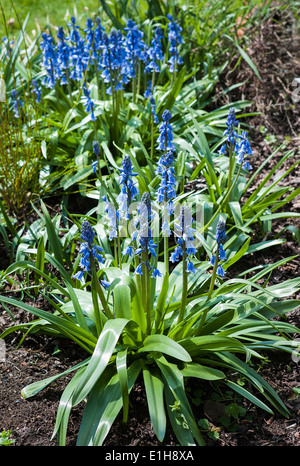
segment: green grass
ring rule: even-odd
[[[14,20],[14,24],[8,27],[9,37],[13,38],[14,35],[17,35],[20,28],[20,23],[22,24],[29,12],[30,16],[26,29],[27,33],[31,36],[34,30],[38,32],[37,22],[41,28],[43,28],[50,24],[57,26],[65,24],[65,16],[69,10],[69,15],[73,15],[79,18],[92,15],[93,12],[97,12],[99,4],[99,0],[78,0],[74,1],[66,0],[53,0],[48,2],[37,0],[14,0],[13,2],[10,0],[0,0],[0,4],[2,7],[2,14],[0,14],[0,32],[1,38],[7,35],[5,25],[12,17]],[[4,11],[5,21],[3,16]]]

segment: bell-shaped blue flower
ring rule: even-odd
[[[92,259],[100,263],[104,263],[104,258],[101,252],[103,251],[101,247],[95,244],[93,244],[95,236],[95,233],[90,223],[86,220],[82,222],[81,233],[80,237],[83,241],[80,247],[79,253],[82,255],[79,265],[82,270],[75,274],[74,277],[83,282],[84,272],[91,272],[91,261]]]
[[[168,36],[170,47],[169,45],[170,58],[168,61],[170,73],[177,71],[177,65],[183,64],[183,60],[179,53],[178,48],[180,44],[184,43],[183,39],[181,35],[182,29],[173,19],[172,15],[166,15],[169,21],[168,28],[169,29]]]
[[[158,144],[158,149],[162,151],[175,151],[175,147],[173,141],[173,136],[172,127],[170,123],[169,122],[171,118],[171,114],[169,110],[164,110],[163,114],[162,115],[162,122],[159,126],[159,132],[160,132],[159,136],[157,140]]]
[[[216,237],[217,246],[216,250],[212,255],[210,261],[214,267],[216,259],[215,254],[217,254],[218,258],[217,274],[222,277],[224,277],[225,273],[222,266],[222,262],[227,260],[226,255],[223,245],[226,239],[226,229],[225,222],[222,218],[217,222],[216,232],[215,239]]]
[[[137,176],[137,173],[133,172],[133,166],[129,155],[124,155],[122,162],[122,168],[119,169],[120,173],[120,178],[119,180],[121,188],[121,191],[117,199],[119,206],[120,216],[128,220],[129,218],[129,206],[131,201],[135,200],[138,194],[138,190],[134,181],[133,177]]]
[[[177,239],[177,245],[174,250],[170,255],[170,259],[173,263],[177,261],[182,257],[185,250],[186,260],[186,271],[194,273],[197,271],[190,258],[196,254],[195,241],[194,234],[196,230],[192,227],[193,220],[190,208],[186,205],[181,207],[181,208],[176,222],[174,232]]]

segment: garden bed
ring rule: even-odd
[[[295,150],[295,157],[287,160],[291,164],[299,157],[300,103],[293,104],[291,96],[293,79],[300,76],[299,38],[290,15],[286,12],[283,17],[266,21],[250,42],[247,52],[257,67],[262,78],[261,82],[245,62],[231,72],[223,74],[217,86],[215,105],[241,99],[254,100],[250,111],[262,112],[249,120],[254,157],[252,163],[255,168],[269,155],[274,147],[285,140],[287,147]],[[59,340],[36,336],[29,336],[20,348],[16,347],[20,337],[14,334],[6,342],[6,361],[0,364],[0,428],[10,430],[16,446],[56,446],[56,440],[50,440],[55,424],[56,412],[61,394],[66,384],[67,377],[60,379],[34,397],[27,400],[23,399],[20,392],[24,386],[34,381],[63,371],[81,360],[81,353],[75,345]],[[259,368],[259,373],[278,393],[290,411],[290,418],[286,419],[278,414],[270,415],[254,407],[245,401],[238,401],[245,411],[224,427],[224,402],[215,399],[206,384],[191,385],[189,394],[193,399],[195,390],[204,390],[206,401],[193,406],[197,421],[207,415],[211,432],[218,432],[218,438],[213,439],[204,432],[206,444],[217,446],[300,446],[300,428],[299,423],[300,399],[292,389],[299,386],[299,362],[287,354],[272,354],[270,361]],[[129,422],[124,425],[120,414],[104,444],[110,446],[160,446],[150,422],[142,381],[138,379],[131,394]],[[248,268],[262,262],[268,263],[299,254],[299,247],[291,231],[285,230],[280,237],[287,239],[284,244],[247,256],[246,262],[238,261],[240,273],[244,265]],[[271,283],[279,283],[284,280],[299,276],[300,266],[298,257],[273,271]],[[83,402],[72,411],[68,430],[67,445],[75,445],[83,411]],[[298,166],[284,182],[292,186],[299,186],[300,170]],[[299,227],[299,220],[286,219],[286,225],[280,222],[270,236],[280,232],[284,227],[292,224]],[[0,331],[13,323],[7,312],[0,315]],[[244,81],[244,85],[224,97],[222,91],[234,83]],[[288,321],[300,328],[299,310],[288,315]],[[164,440],[164,445],[176,445],[177,441],[170,428]],[[18,324],[28,318],[25,312],[13,310]],[[299,212],[299,197],[288,207],[292,211]],[[32,305],[45,309],[46,303],[36,300]],[[266,166],[260,177],[269,172],[270,167]],[[0,262],[5,265],[8,258],[2,257]]]

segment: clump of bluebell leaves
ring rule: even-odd
[[[293,347],[287,333],[294,334],[296,329],[280,321],[268,323],[268,317],[274,305],[274,314],[285,313],[287,308],[295,309],[295,300],[280,302],[275,295],[255,283],[262,278],[259,273],[256,279],[232,281],[215,286],[215,275],[224,276],[226,230],[225,221],[220,217],[215,230],[216,247],[211,260],[214,269],[212,274],[205,273],[211,264],[207,261],[194,263],[193,258],[196,254],[196,233],[192,211],[187,204],[180,206],[176,199],[177,187],[174,167],[175,155],[170,114],[167,110],[163,115],[159,131],[158,149],[161,153],[156,168],[157,183],[149,188],[156,204],[166,204],[170,214],[174,215],[174,243],[163,257],[175,267],[169,275],[158,260],[160,243],[151,230],[152,213],[150,192],[145,192],[140,196],[137,176],[129,155],[125,154],[119,169],[119,191],[106,190],[109,198],[104,197],[105,211],[109,220],[110,238],[115,244],[119,237],[120,222],[130,218],[129,202],[140,197],[135,231],[131,238],[133,242],[123,250],[123,258],[130,256],[124,272],[106,256],[108,242],[103,241],[105,253],[97,243],[98,237],[89,221],[85,220],[81,223],[80,270],[72,277],[83,282],[82,289],[72,287],[72,281],[61,264],[66,287],[53,280],[49,281],[64,298],[55,303],[50,296],[49,301],[55,304],[56,312],[47,312],[0,294],[0,302],[20,307],[41,319],[26,324],[25,331],[41,331],[71,339],[85,350],[88,357],[66,372],[74,370],[75,374],[65,388],[59,405],[53,438],[57,435],[59,444],[65,446],[70,410],[80,403],[84,402],[84,413],[76,445],[102,445],[114,421],[123,408],[123,421],[127,422],[129,407],[129,394],[139,375],[143,377],[151,422],[160,442],[164,441],[168,417],[180,444],[185,446],[205,444],[185,391],[186,378],[196,377],[223,385],[226,390],[234,390],[271,414],[269,407],[245,388],[249,383],[286,417],[288,411],[274,391],[247,363],[253,355],[260,357],[259,350],[269,350],[271,345],[291,352]],[[24,398],[30,397],[65,373],[64,372],[25,387],[22,392]],[[94,156],[99,157],[100,146],[95,140],[93,146]],[[235,381],[238,375],[248,382],[241,388]],[[167,226],[162,216],[162,231],[169,234],[171,224]],[[92,276],[90,281],[83,283],[85,274]],[[238,136],[228,133],[229,142]],[[108,188],[99,175],[101,187]],[[38,273],[34,263],[28,267]],[[48,274],[42,273],[45,280],[49,280]],[[25,261],[21,261],[19,266],[23,269]],[[98,158],[92,167],[97,169]],[[108,280],[99,280],[104,274]],[[48,259],[55,264],[53,256]],[[297,289],[293,283],[290,290]]]

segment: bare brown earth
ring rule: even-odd
[[[300,77],[299,38],[292,15],[287,11],[282,16],[278,15],[266,21],[252,37],[247,52],[259,70],[261,82],[244,61],[232,72],[236,58],[223,74],[217,87],[214,105],[242,99],[254,101],[248,112],[261,112],[256,116],[249,119],[251,139],[255,153],[252,163],[255,168],[285,139],[287,148],[295,149],[295,157],[286,163],[291,163],[299,157],[300,103],[292,102],[293,78]],[[34,397],[24,401],[20,393],[22,388],[33,381],[59,373],[83,359],[80,351],[73,344],[37,336],[28,337],[21,347],[17,346],[20,336],[16,334],[6,340],[6,361],[0,363],[0,430],[11,430],[15,446],[56,446],[56,440],[51,440],[59,400],[68,378],[60,379]],[[190,384],[189,397],[194,400],[193,407],[197,421],[208,416],[210,432],[218,432],[218,439],[213,439],[203,432],[207,445],[225,446],[300,446],[300,398],[292,389],[300,386],[299,371],[300,363],[287,354],[271,353],[268,362],[257,368],[260,374],[279,394],[290,410],[290,418],[286,419],[276,413],[272,416],[254,407],[244,400],[232,398],[232,393],[223,399],[217,398],[208,385]],[[160,446],[151,426],[142,383],[140,379],[132,391],[129,420],[126,425],[118,418],[105,442],[106,446]],[[282,233],[287,241],[279,247],[267,250],[263,253],[247,256],[247,263],[238,263],[241,269],[262,262],[269,263],[288,256],[299,254],[299,247],[291,232],[287,230]],[[271,279],[275,283],[299,276],[300,266],[298,258],[276,270]],[[84,405],[79,405],[72,412],[69,424],[67,446],[75,445]],[[235,420],[232,416],[224,426],[224,407],[235,401],[245,411]],[[0,308],[0,332],[13,322],[7,312]],[[298,168],[283,182],[295,187],[299,186],[300,172]],[[279,232],[286,226],[292,223],[299,227],[299,222],[286,219],[274,226],[274,234]],[[288,315],[288,321],[300,328],[299,310]],[[176,440],[169,428],[163,445],[177,445]],[[245,83],[230,94],[223,94],[224,89],[236,82]],[[17,322],[24,322],[28,317],[25,312],[13,310]],[[288,209],[299,212],[300,202],[298,197]],[[3,269],[9,265],[8,257],[2,257],[0,251],[0,264]],[[46,303],[38,299],[33,305],[45,308]],[[262,176],[271,168],[266,166]]]

